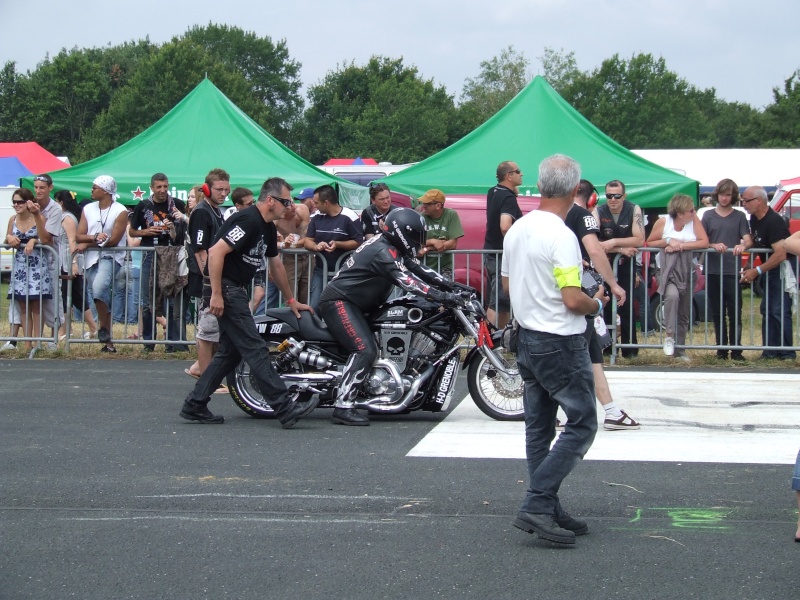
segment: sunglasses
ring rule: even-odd
[[[269,196],[275,200],[279,201],[283,206],[287,208],[292,206],[293,205],[293,201],[290,197],[290,199],[282,198],[283,197]]]
[[[607,199],[621,199],[624,195],[625,194],[619,193],[607,193],[606,196]]]
[[[47,183],[48,185],[52,185],[52,180],[47,176],[43,176],[39,175],[41,176],[36,176],[34,177],[34,181],[39,181]]]
[[[516,169],[514,170],[508,171],[508,174],[514,173],[515,174],[521,174],[521,170],[520,169]]]
[[[12,204],[15,205],[22,205],[27,204],[27,201],[23,200],[12,200]]]

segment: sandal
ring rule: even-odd
[[[191,372],[189,368],[185,368],[184,371],[185,374],[193,378],[198,380],[200,379],[200,375],[195,375],[195,374]]]

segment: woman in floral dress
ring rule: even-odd
[[[52,284],[48,265],[39,244],[39,220],[43,226],[43,220],[34,201],[33,193],[25,188],[16,190],[13,194],[12,201],[15,213],[9,220],[7,231],[6,242],[15,249],[14,266],[10,282],[8,298],[17,302],[20,315],[24,315],[24,337],[41,337],[41,300],[52,298]],[[26,341],[26,349],[30,351],[31,343]]]

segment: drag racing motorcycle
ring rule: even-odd
[[[409,294],[389,301],[366,316],[379,348],[378,357],[361,388],[355,407],[374,413],[404,413],[417,410],[443,412],[448,411],[459,369],[466,370],[470,395],[481,411],[496,420],[523,420],[522,393],[523,383],[516,367],[515,355],[506,348],[507,330],[497,330],[487,321],[485,312],[473,288],[454,283],[462,299],[460,306],[448,307]],[[318,393],[321,407],[332,407],[348,355],[332,337],[323,321],[309,312],[303,312],[301,319],[296,318],[290,308],[267,310],[265,315],[255,317],[256,328],[268,345],[271,363],[297,401],[305,401]],[[230,393],[239,408],[253,417],[270,417],[274,412],[263,399],[250,374],[248,365],[243,361],[227,378]]]

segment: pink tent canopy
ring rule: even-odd
[[[0,143],[0,157],[15,157],[32,173],[36,174],[50,172],[64,169],[70,166],[67,162],[62,161],[35,142],[22,142],[18,143]]]
[[[780,181],[780,187],[795,186],[796,186],[800,185],[800,177],[795,177],[797,178],[792,178]]]

